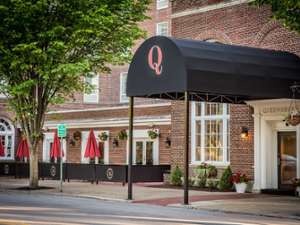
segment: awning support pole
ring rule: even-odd
[[[190,115],[189,92],[186,91],[185,94],[185,106],[184,125],[184,203],[185,205],[189,204],[189,192],[188,194],[189,188],[189,145],[189,121]]]
[[[130,96],[129,99],[129,135],[128,139],[129,143],[129,151],[128,168],[128,200],[132,200],[132,165],[133,147],[133,125],[134,109],[133,111],[134,105],[134,97]]]

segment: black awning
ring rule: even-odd
[[[262,99],[291,98],[292,94],[289,87],[296,83],[300,84],[300,59],[297,55],[286,52],[262,49],[205,42],[204,41],[182,40],[160,36],[156,36],[145,41],[136,52],[130,65],[127,81],[127,96],[173,99],[184,99],[184,91],[189,91],[191,100],[237,103],[241,103],[247,100]]]

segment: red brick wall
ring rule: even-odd
[[[194,39],[200,40],[215,39],[220,42],[228,44],[233,44],[272,49],[288,51],[300,55],[300,36],[295,33],[284,28],[277,22],[270,19],[271,13],[269,7],[263,7],[257,8],[244,3],[238,5],[180,17],[174,17],[172,20],[172,36],[179,38]],[[253,179],[253,165],[254,161],[253,138],[253,126],[252,109],[247,106],[235,105],[231,105],[230,110],[230,160],[233,170],[247,173]],[[183,111],[184,113],[183,103],[172,102],[172,126],[172,146],[171,161],[173,166],[177,164],[182,165],[183,161]],[[210,1],[201,1],[179,0],[173,2],[172,9],[173,14],[189,9],[193,9],[213,3]],[[249,138],[246,140],[241,139],[240,135],[242,126],[249,127]],[[223,1],[213,1],[218,3]]]
[[[129,65],[125,63],[123,66],[112,66],[110,74],[100,74],[99,85],[99,103],[96,104],[86,103],[83,102],[83,93],[77,93],[73,96],[75,97],[74,101],[71,100],[61,105],[52,106],[52,109],[77,109],[92,108],[104,106],[125,105],[127,103],[120,103],[120,72],[128,72]],[[156,1],[152,1],[149,7],[149,10],[147,14],[149,18],[140,24],[140,27],[147,32],[147,38],[156,35],[156,23],[168,21],[169,23],[169,31],[171,35],[171,21],[170,17],[171,13],[171,5],[167,8],[159,10],[156,9]],[[140,98],[136,98],[136,104],[145,104],[160,102],[163,100],[159,100]],[[138,47],[145,39],[136,41],[136,45],[132,48],[134,52]]]
[[[109,131],[109,164],[126,164],[127,149],[126,148],[127,144],[127,140],[119,140],[119,144],[118,147],[113,147],[113,141],[117,136],[118,132],[123,129],[128,129],[128,127],[116,127],[112,128],[106,127],[101,128],[94,128],[94,131],[100,131],[102,130]],[[170,125],[162,125],[160,126],[158,125],[154,127],[159,130],[160,134],[159,139],[159,164],[170,164],[170,148],[165,145],[165,139],[169,136],[170,132]],[[76,141],[74,146],[70,144],[70,139],[68,139],[67,144],[67,162],[72,163],[80,163],[81,159],[81,139]],[[86,128],[76,129],[68,129],[68,133],[69,137],[73,137],[73,134],[77,131],[81,132],[90,130]],[[42,161],[42,141],[39,146],[39,160]],[[146,126],[139,126],[133,128],[137,130],[142,129],[150,129]]]
[[[246,173],[252,180],[254,177],[254,168],[253,170],[254,162],[254,123],[252,115],[253,111],[251,107],[244,105],[230,105],[230,124],[229,128],[230,136],[230,159],[231,167],[234,172],[241,171],[239,172]],[[248,134],[248,138],[244,139],[240,137],[243,126],[249,129]]]

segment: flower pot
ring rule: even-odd
[[[296,196],[300,197],[300,186],[299,186],[297,187],[296,188]]]
[[[245,193],[246,192],[247,184],[248,183],[235,183],[235,188],[237,193]]]

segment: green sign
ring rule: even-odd
[[[59,124],[58,123],[57,128],[58,137],[62,138],[66,137],[66,128],[65,124]]]

